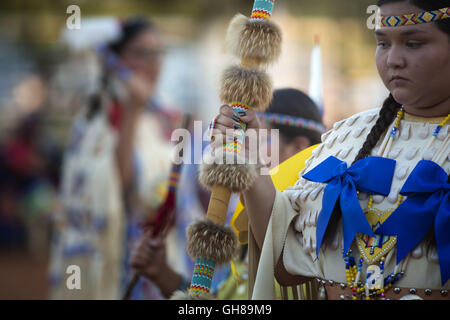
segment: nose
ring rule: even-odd
[[[387,66],[394,69],[403,68],[406,66],[406,59],[405,59],[403,51],[401,47],[393,44],[389,50],[387,57]]]

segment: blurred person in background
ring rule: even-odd
[[[25,248],[36,257],[45,259],[47,252],[50,214],[53,208],[54,194],[58,179],[55,175],[54,168],[59,168],[60,161],[57,149],[48,137],[44,135],[43,126],[44,114],[38,110],[23,117],[12,131],[0,145],[0,239],[0,245],[7,247],[20,248]]]
[[[322,126],[322,116],[316,104],[304,93],[295,89],[281,89],[275,90],[273,99],[267,111],[260,115],[262,126],[268,130],[279,129],[279,142],[271,141],[268,133],[268,153],[272,152],[270,147],[271,143],[279,143],[278,149],[280,163],[288,159],[297,153],[315,144],[319,143],[322,131],[290,124],[299,119],[314,122]],[[131,265],[149,279],[158,285],[166,297],[170,297],[177,289],[185,290],[188,286],[187,281],[184,275],[177,273],[168,262],[166,255],[166,245],[164,239],[151,239],[143,237],[138,240],[131,257]],[[212,295],[222,300],[231,299],[247,299],[248,292],[247,259],[247,246],[242,244],[240,257],[233,262],[233,268],[227,268],[228,274],[225,278],[214,274]],[[202,197],[200,192],[199,199],[209,200],[209,196]],[[193,174],[191,181],[197,181],[198,177]],[[206,204],[203,210],[206,214]],[[219,284],[217,278],[221,278]]]
[[[164,49],[162,39],[154,25],[144,18],[136,17],[122,22],[120,36],[106,47],[110,56],[117,57],[121,68],[113,69],[104,61],[99,91],[91,96],[87,105],[78,115],[73,124],[69,146],[65,155],[61,191],[61,211],[56,216],[58,230],[54,235],[51,270],[52,298],[61,299],[117,299],[121,297],[124,284],[129,280],[131,273],[126,263],[130,245],[140,232],[139,226],[155,212],[164,197],[170,166],[170,133],[179,116],[174,112],[166,111],[153,97],[161,68]],[[144,280],[140,282],[133,298],[157,299],[162,295],[151,283]],[[79,265],[81,273],[81,289],[71,291],[66,287],[67,269],[69,265]],[[120,74],[120,70],[127,70],[129,75],[126,79]]]

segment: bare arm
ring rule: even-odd
[[[260,249],[262,248],[267,228],[270,218],[275,198],[276,191],[272,181],[269,175],[260,175],[256,180],[251,189],[243,194],[246,209],[251,227],[257,243]]]

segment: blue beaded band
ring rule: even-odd
[[[193,276],[191,282],[189,293],[191,296],[200,297],[207,297],[209,296],[212,284],[212,280],[214,273],[215,267],[215,263],[213,260],[202,258],[197,258],[195,262]]]
[[[325,126],[318,122],[308,119],[280,114],[270,113],[257,113],[260,118],[264,119],[270,123],[277,124],[285,125],[295,127],[303,128],[319,132],[320,133],[324,133],[326,130]]]
[[[255,0],[250,20],[261,20],[270,19],[271,16],[273,11],[274,3],[275,0]]]

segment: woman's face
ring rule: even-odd
[[[138,35],[135,39],[131,40],[122,53],[121,56],[123,63],[142,79],[148,83],[150,89],[153,90],[156,85],[161,70],[163,50],[163,44],[159,35],[153,31],[144,31]]]
[[[447,34],[443,32],[432,22],[412,26],[392,27],[381,27],[375,33],[377,42],[376,61],[378,71],[385,85],[398,103],[402,104],[407,108],[425,113],[434,106],[445,104],[447,110],[450,97],[450,40]],[[400,15],[423,12],[424,10],[420,9],[405,1],[381,6],[381,15]]]

